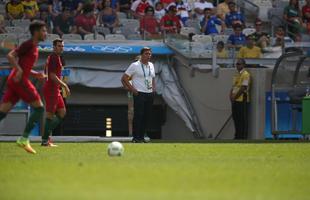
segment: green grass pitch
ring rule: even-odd
[[[165,199],[174,200],[192,200],[196,199],[225,200],[305,200],[310,198],[310,143],[265,143],[257,144],[235,143],[193,143],[183,144],[179,143],[125,144],[125,154],[121,157],[107,157],[107,143],[60,143],[59,148],[41,148],[38,143],[33,145],[39,154],[35,155],[28,154],[13,143],[0,143],[0,200],[12,200],[16,199],[25,200],[58,200],[62,199],[85,200],[119,199],[134,200],[161,200]]]

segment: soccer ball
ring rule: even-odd
[[[113,142],[109,144],[108,147],[108,155],[111,156],[122,156],[124,152],[124,148],[122,144],[119,142]]]

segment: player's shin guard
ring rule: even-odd
[[[44,112],[44,108],[42,107],[37,107],[39,108],[34,108],[34,112],[31,115],[24,131],[23,136],[24,138],[28,138],[30,133],[33,128],[34,128],[36,122],[37,123],[42,117]]]
[[[62,119],[62,118],[56,115],[54,118],[50,119],[47,118],[46,121],[45,126],[44,133],[42,137],[42,141],[43,143],[48,141],[48,139],[52,131],[61,123]]]
[[[6,117],[7,113],[1,112],[0,113],[0,121],[1,121]]]

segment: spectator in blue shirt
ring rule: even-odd
[[[218,17],[214,15],[213,10],[210,8],[205,8],[204,11],[204,17],[200,24],[202,28],[202,32],[206,35],[213,34],[219,34],[218,29],[217,31],[216,25],[220,25],[222,28],[221,27],[221,32],[223,32],[224,28],[224,23]]]
[[[237,24],[233,27],[234,29],[234,33],[229,36],[227,43],[228,43],[228,47],[230,48],[234,48],[238,49],[242,47],[242,46],[246,44],[246,37],[242,32],[242,26],[238,24]]]
[[[83,1],[81,0],[63,0],[62,3],[62,7],[64,7],[69,8],[73,16],[74,16],[80,13],[83,7]]]
[[[234,25],[239,24],[244,26],[245,22],[244,19],[244,15],[240,12],[236,10],[236,4],[233,2],[229,2],[229,4],[228,4],[230,12],[226,14],[225,19],[226,26],[229,28],[232,28]]]

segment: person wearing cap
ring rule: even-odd
[[[248,111],[249,113],[250,92],[249,94],[251,78],[250,73],[246,70],[244,69],[246,64],[245,60],[243,59],[238,59],[236,63],[236,67],[237,71],[233,78],[233,84],[232,88],[230,92],[230,99],[232,106],[232,117],[234,122],[235,130],[235,139],[247,139],[248,129],[249,115]]]
[[[238,58],[261,58],[262,55],[261,50],[260,48],[255,45],[254,35],[250,35],[246,37],[246,45],[240,48],[239,52],[238,53]]]
[[[270,44],[270,36],[266,33],[262,31],[262,21],[260,19],[256,19],[255,22],[255,33],[253,35],[255,41],[257,46],[261,48],[262,49],[263,49],[269,46]]]
[[[196,15],[200,22],[203,19],[204,15],[204,10],[207,8],[209,8],[213,9],[214,7],[213,3],[211,3],[205,0],[198,0],[198,1],[194,3],[194,10]]]
[[[236,10],[236,6],[235,2],[232,1],[228,3],[229,9],[229,13],[226,14],[225,19],[226,26],[229,28],[231,28],[235,25],[238,24],[242,26],[246,25],[245,24],[244,15],[240,12]]]
[[[181,28],[181,24],[179,19],[176,15],[177,12],[176,7],[177,6],[170,6],[168,12],[165,16],[163,16],[160,22],[161,30],[165,32],[165,33],[172,34],[179,33]]]
[[[145,15],[140,19],[140,31],[142,35],[146,35],[150,37],[158,37],[159,29],[159,23],[155,17],[154,13],[154,8],[150,6],[148,7],[147,7],[145,11]]]

